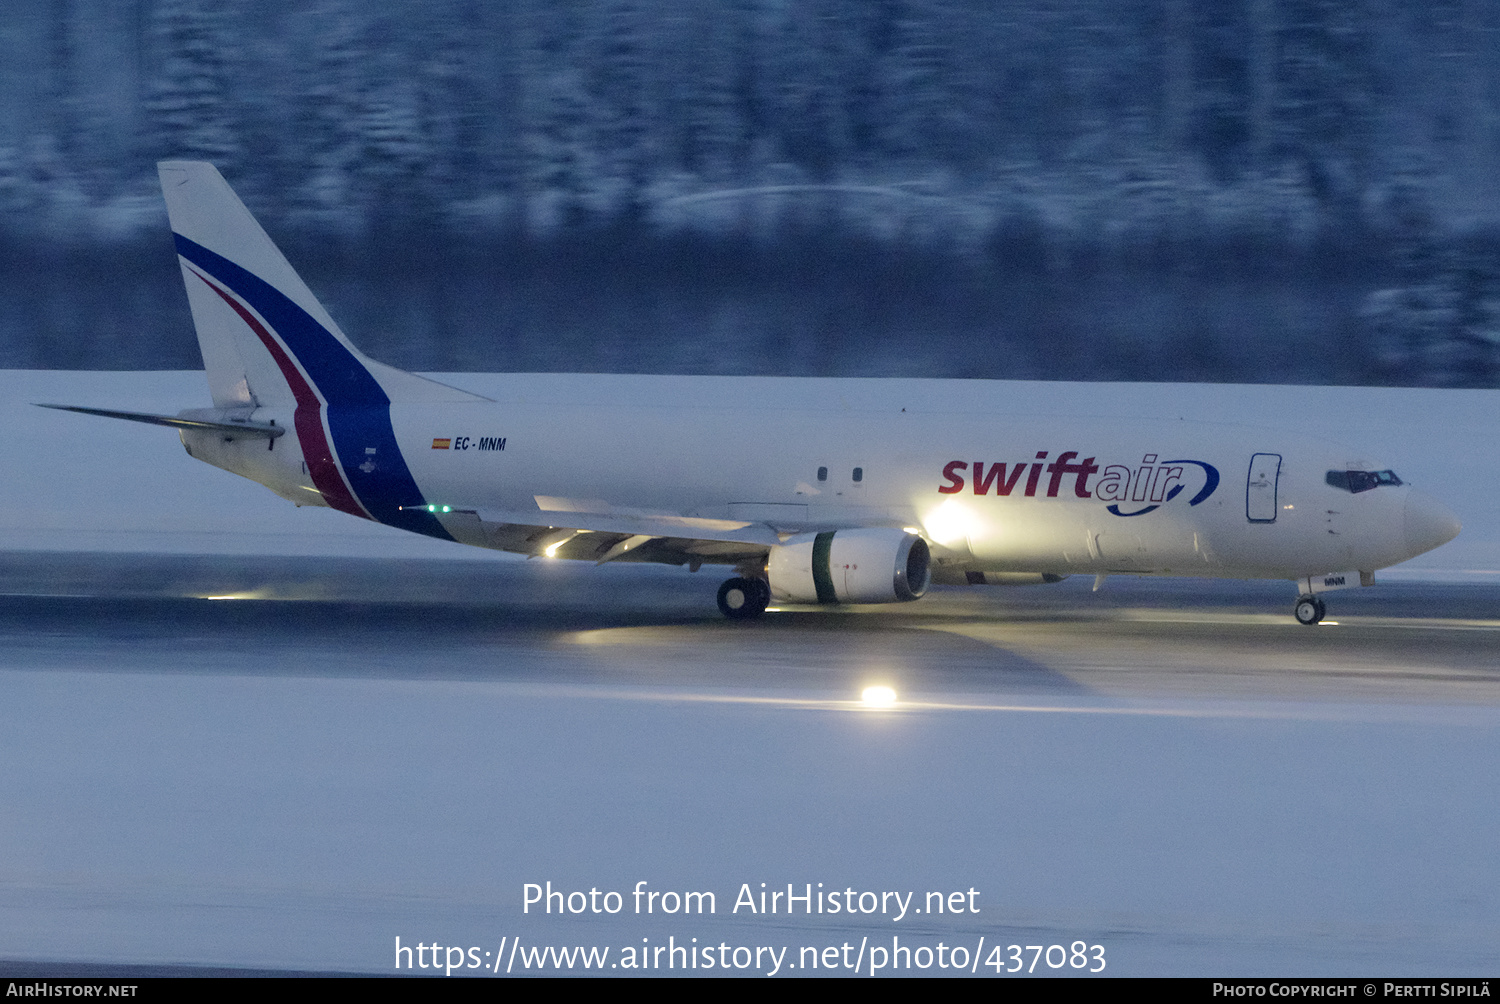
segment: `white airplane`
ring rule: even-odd
[[[299,505],[316,505],[446,540],[533,556],[734,567],[717,598],[729,618],[757,617],[770,603],[885,603],[919,599],[931,584],[1053,583],[1070,574],[1116,574],[1288,580],[1298,583],[1297,621],[1318,623],[1328,590],[1373,583],[1373,572],[1449,542],[1461,528],[1448,508],[1343,447],[1288,433],[1215,422],[1157,421],[1016,414],[1005,382],[523,375],[487,378],[491,399],[374,362],[349,341],[212,165],[169,160],[158,168],[214,406],[164,417],[51,404],[70,410],[175,427],[191,456],[257,482]]]

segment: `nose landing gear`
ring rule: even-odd
[[[1312,595],[1304,595],[1299,598],[1294,608],[1294,616],[1299,623],[1310,626],[1319,623],[1326,615],[1326,606],[1320,598]]]
[[[730,619],[753,619],[763,614],[771,599],[770,588],[764,579],[735,577],[725,581],[718,590],[717,602],[721,612]]]

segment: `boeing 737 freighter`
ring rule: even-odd
[[[729,618],[757,617],[771,603],[880,603],[917,600],[934,583],[982,585],[1054,582],[1072,573],[1282,579],[1298,583],[1297,621],[1318,623],[1327,590],[1373,583],[1373,572],[1445,544],[1461,529],[1448,508],[1342,446],[1288,433],[1222,423],[1044,416],[1013,413],[1004,382],[591,376],[493,378],[492,399],[449,386],[368,359],[344,335],[212,164],[171,161],[158,167],[213,405],[163,417],[63,405],[70,410],[175,427],[190,456],[253,480],[299,505],[317,505],[445,540],[533,556],[733,568],[717,599]]]

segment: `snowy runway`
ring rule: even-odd
[[[1103,945],[1108,974],[1479,974],[1500,962],[1500,890],[1492,860],[1500,745],[1500,668],[1493,658],[1493,589],[1393,586],[1375,603],[1344,602],[1338,626],[1310,629],[1292,624],[1274,587],[1125,584],[1097,597],[1080,589],[944,592],[909,608],[834,614],[788,611],[751,626],[721,623],[691,576],[508,563],[471,573],[466,602],[448,594],[456,565],[411,563],[383,604],[348,600],[385,576],[380,562],[349,563],[335,576],[302,561],[227,570],[196,560],[142,565],[156,595],[0,600],[0,863],[0,957],[391,972],[400,943],[474,948],[486,974],[500,945],[609,947],[618,965],[626,948],[697,944],[785,948],[782,975],[810,948],[856,946]],[[743,887],[818,891],[975,892],[976,914],[761,914],[733,909]],[[526,883],[623,894],[621,913],[523,914]],[[172,570],[196,588],[252,573],[269,592],[316,589],[323,599],[220,601],[171,597]],[[633,914],[630,891],[713,892],[714,914]],[[127,557],[82,556],[50,563],[53,592],[73,562],[99,570]],[[860,704],[862,687],[891,684],[901,701],[884,711]]]

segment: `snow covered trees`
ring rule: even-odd
[[[147,105],[152,133],[150,149],[153,156],[211,160],[229,170],[236,168],[240,145],[230,87],[234,69],[230,64],[225,26],[226,6],[187,0],[155,0],[152,15],[151,41],[157,66],[150,81]]]
[[[943,253],[1005,285],[1018,269],[1045,277],[1060,302],[1090,281],[1178,300],[1139,315],[1173,340],[1202,335],[1190,292],[1202,284],[1334,282],[1345,378],[1481,383],[1493,372],[1486,225],[1500,200],[1500,12],[1482,0],[434,0],[418,5],[389,0],[136,0],[128,5],[52,0],[16,9],[0,42],[0,239],[44,232],[61,244],[150,225],[152,162],[165,156],[212,159],[261,204],[266,217],[308,237],[359,243],[374,232],[520,234],[545,244],[604,229],[627,241],[753,241],[794,255],[810,245],[880,247],[895,260]],[[1415,271],[1403,257],[1391,194],[1413,176],[1432,208],[1426,239],[1444,265]],[[1129,359],[1133,338],[1120,329],[1097,359]],[[1243,338],[1212,322],[1225,345],[1221,362]]]

